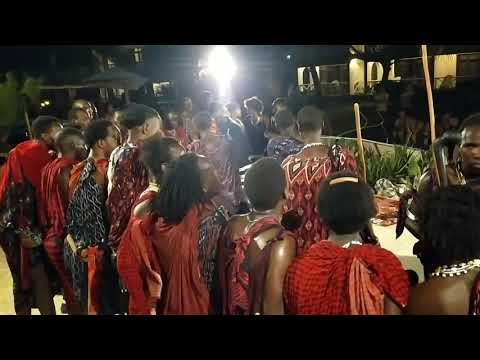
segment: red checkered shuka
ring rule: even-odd
[[[249,245],[254,238],[260,234],[272,228],[281,226],[275,218],[271,217],[266,217],[259,220],[249,229],[247,233],[240,237],[232,240],[226,246],[224,257],[224,264],[221,264],[221,271],[225,273],[224,284],[220,284],[223,288],[223,313],[227,315],[243,315],[247,313],[249,308],[249,302],[248,293],[250,278],[248,273],[243,266]]]
[[[383,314],[383,300],[385,295],[403,309],[407,304],[409,291],[408,276],[397,258],[387,250],[371,245],[355,246],[349,249],[342,248],[329,241],[322,241],[312,246],[303,256],[295,258],[290,266],[286,278],[284,289],[284,297],[287,314],[314,315]]]

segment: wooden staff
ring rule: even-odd
[[[30,139],[32,139],[33,138],[31,126],[29,117],[28,115],[27,100],[25,95],[23,95],[22,98],[23,101],[24,115],[27,128],[27,131]]]
[[[436,132],[435,117],[433,99],[431,83],[429,69],[428,64],[428,60],[427,45],[421,45],[422,55],[422,60],[425,78],[427,95],[429,111],[430,121],[430,128],[431,140],[432,146],[436,139]],[[432,152],[434,163],[434,167],[437,177],[438,185],[441,186],[437,160],[435,155],[435,151],[432,150]]]
[[[362,170],[361,176],[363,181],[366,182],[366,166],[364,154],[364,151],[362,135],[360,121],[360,116],[359,105],[358,103],[354,103],[355,122],[356,126],[356,130],[357,142],[359,150],[360,161]]]
[[[427,94],[429,111],[430,119],[430,126],[431,140],[432,144],[436,140],[435,125],[435,115],[434,110],[432,90],[429,70],[428,63],[427,45],[422,45],[422,58],[423,66],[425,77]]]

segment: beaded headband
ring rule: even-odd
[[[359,179],[355,177],[342,177],[340,178],[334,179],[329,182],[329,185],[333,185],[341,183],[349,182],[358,183],[359,181]]]

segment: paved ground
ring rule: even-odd
[[[12,288],[12,280],[5,256],[2,249],[0,247],[0,315],[15,315],[13,299]],[[61,314],[60,308],[63,301],[63,296],[56,296],[54,299],[57,314]],[[32,315],[40,315],[38,310],[36,309],[32,310]]]

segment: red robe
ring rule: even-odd
[[[208,315],[210,307],[210,295],[206,284],[201,274],[198,256],[198,242],[199,236],[198,229],[204,213],[214,210],[205,205],[198,205],[191,209],[181,223],[175,225],[167,224],[164,220],[153,215],[141,220],[135,220],[132,225],[132,231],[135,236],[145,237],[144,242],[152,241],[159,262],[163,284],[162,292],[156,314],[171,315]]]
[[[274,217],[266,217],[257,221],[249,230],[246,234],[239,238],[232,239],[228,231],[225,233],[224,238],[220,243],[219,256],[219,279],[222,298],[222,313],[225,315],[245,315],[252,312],[253,308],[259,303],[263,303],[263,290],[257,287],[253,288],[250,283],[252,278],[260,278],[253,271],[257,266],[262,257],[262,250],[256,260],[251,273],[247,272],[244,267],[248,249],[253,239],[260,234],[273,228],[282,227]],[[265,264],[262,264],[262,273],[265,269]],[[255,298],[260,296],[262,299]]]
[[[52,157],[47,148],[35,140],[29,140],[19,144],[10,152],[3,169],[2,176],[0,179],[0,204],[2,204],[7,190],[11,183],[18,184],[26,181],[32,185],[36,191],[37,209],[40,199],[39,192],[41,179],[40,175],[43,167],[52,161]],[[29,262],[30,254],[30,250],[22,247],[19,245],[15,252],[20,252],[19,274],[15,274],[14,278],[20,278],[20,284],[17,284],[21,289],[26,290],[31,288],[31,278]],[[9,255],[14,256],[11,252],[4,249],[9,265],[15,262],[14,258],[8,259]],[[0,243],[3,249],[4,244],[0,235]],[[15,271],[11,267],[11,271]]]
[[[118,148],[112,153],[109,171],[113,177],[109,179],[111,188],[106,204],[110,225],[108,244],[115,249],[117,249],[123,234],[126,229],[129,222],[132,207],[135,201],[148,186],[148,174],[147,170],[139,159],[140,151],[139,147],[131,144],[125,144]]]
[[[62,197],[58,180],[61,173],[65,168],[74,164],[72,160],[63,157],[56,159],[43,168],[42,173],[41,187],[42,209],[42,214],[41,221],[44,232],[44,239],[43,243],[45,250],[50,262],[57,271],[67,305],[70,311],[75,311],[76,302],[74,294],[71,275],[65,267],[63,256],[63,240],[67,233],[66,212],[68,204]],[[62,240],[58,245],[58,239]]]
[[[284,296],[287,313],[297,315],[365,315],[370,314],[383,315],[384,296],[387,296],[401,308],[405,308],[408,300],[409,286],[408,277],[399,260],[387,250],[371,245],[354,246],[349,249],[342,248],[329,241],[323,241],[312,246],[302,257],[297,257],[289,267],[284,287]]]
[[[132,208],[132,216],[120,243],[117,254],[117,269],[122,282],[127,289],[129,294],[129,315],[156,315],[156,303],[160,298],[162,286],[162,280],[160,274],[160,267],[154,250],[152,241],[136,233],[140,228],[132,229],[132,225],[136,219],[133,215],[133,211],[137,205],[147,200],[151,200],[156,196],[157,192],[147,190],[141,195]]]
[[[355,161],[351,154],[347,151],[342,150],[336,155],[336,159],[332,156],[326,156],[322,158],[315,156],[306,156],[305,149],[298,154],[290,156],[283,162],[282,166],[286,175],[288,196],[284,209],[285,213],[294,209],[302,219],[301,225],[295,232],[295,236],[297,240],[297,255],[301,255],[315,243],[323,239],[328,238],[328,230],[319,218],[317,210],[317,200],[320,187],[323,181],[335,171],[348,170],[355,172],[356,166]]]

